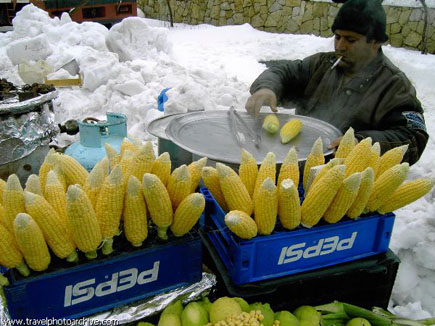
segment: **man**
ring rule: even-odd
[[[380,45],[389,39],[385,32],[386,26],[386,15],[380,0],[348,0],[341,7],[332,25],[332,30],[335,36],[335,52],[315,54],[302,60],[288,61],[280,61],[273,64],[255,80],[250,89],[251,95],[246,104],[246,110],[253,115],[257,115],[263,105],[267,105],[276,113],[277,103],[291,102],[296,108],[296,114],[317,118],[332,124],[344,133],[351,126],[355,131],[356,142],[370,136],[373,141],[380,143],[382,153],[394,147],[409,144],[404,160],[413,165],[420,157],[428,140],[421,104],[416,97],[416,91],[405,75],[384,56]],[[340,137],[329,144],[329,148],[337,147]]]

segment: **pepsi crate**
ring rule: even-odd
[[[382,215],[368,215],[355,220],[347,219],[334,224],[321,223],[309,229],[301,227],[290,231],[283,229],[278,223],[273,234],[265,236],[258,236],[250,240],[243,240],[232,233],[226,226],[224,222],[225,213],[220,207],[206,188],[200,189],[206,199],[206,216],[204,229],[223,262],[233,282],[237,285],[300,273],[386,252],[388,250],[395,217],[393,213]]]
[[[65,268],[65,262],[53,257],[49,272],[42,273],[32,272],[29,277],[22,277],[12,270],[8,271],[7,275],[11,284],[4,288],[9,315],[13,320],[53,318],[57,319],[64,318],[69,319],[81,317],[129,303],[199,281],[202,276],[202,242],[196,228],[181,238],[175,238],[171,234],[167,243],[156,239],[156,235],[150,235],[141,249],[129,250],[128,243],[123,243],[122,239],[116,239],[114,243],[115,253],[107,257],[103,257],[77,265]]]

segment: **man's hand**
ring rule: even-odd
[[[249,97],[246,103],[245,107],[248,113],[256,118],[257,118],[261,108],[264,105],[270,106],[270,107],[273,112],[278,112],[277,108],[277,99],[275,94],[271,89],[264,88],[257,91]]]
[[[335,139],[328,145],[328,149],[332,149],[338,147],[340,142],[342,138],[342,136],[339,137]],[[354,138],[355,142],[355,144],[359,144],[357,143],[359,142],[357,138]]]

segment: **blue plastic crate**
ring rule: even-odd
[[[271,235],[265,236],[258,236],[250,240],[243,240],[233,234],[226,226],[224,222],[225,214],[206,188],[202,188],[201,192],[206,196],[206,223],[204,229],[226,267],[231,278],[236,285],[269,279],[303,272],[358,259],[385,252],[388,250],[395,217],[393,213],[382,215],[371,215],[355,220],[344,220],[334,224],[320,224],[310,229],[300,227],[291,231],[284,230],[279,224]]]
[[[4,288],[9,314],[12,319],[77,318],[132,302],[199,281],[202,276],[202,243],[197,230],[193,230],[182,238],[174,239],[167,243],[154,245],[130,252],[124,252],[112,257],[86,263],[72,267],[25,278],[16,277],[12,270],[8,274],[11,285]]]

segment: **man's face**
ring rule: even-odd
[[[338,66],[344,70],[346,74],[351,75],[355,73],[372,61],[376,56],[381,43],[373,41],[367,42],[366,36],[355,32],[337,29],[335,32],[335,39],[334,44],[337,57],[343,56]]]

